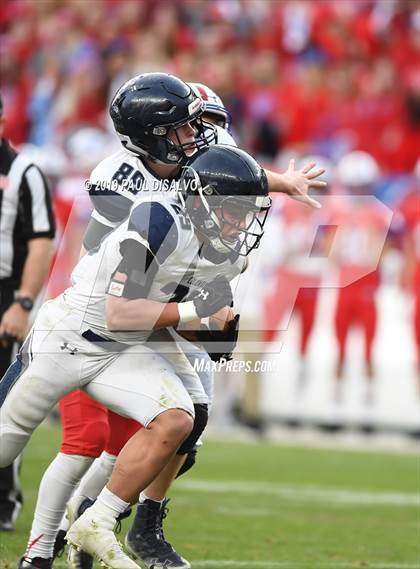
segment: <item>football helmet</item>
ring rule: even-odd
[[[216,144],[200,151],[184,166],[180,181],[180,197],[195,229],[208,243],[215,252],[227,256],[233,252],[239,255],[245,256],[258,246],[264,231],[264,226],[267,214],[271,206],[271,199],[268,194],[268,184],[266,175],[262,167],[249,154],[235,147]]]
[[[126,82],[117,92],[110,105],[110,115],[113,121],[115,129],[123,145],[127,150],[161,164],[167,164],[176,165],[185,163],[188,158],[185,150],[191,150],[191,142],[181,144],[178,136],[178,144],[174,143],[168,136],[171,129],[175,129],[189,123],[196,130],[196,150],[214,141],[214,130],[208,128],[210,123],[203,123],[201,116],[204,111],[204,104],[201,98],[193,91],[191,87],[175,76],[164,73],[147,73],[135,77]]]
[[[224,105],[221,99],[214,91],[204,84],[198,83],[187,83],[204,102],[204,110],[205,114],[211,115],[215,121],[215,123],[228,131],[230,130],[232,120],[229,112]]]
[[[379,167],[374,157],[368,153],[363,151],[352,151],[342,157],[337,164],[336,175],[339,182],[343,185],[351,189],[356,188],[370,187],[378,181],[380,173]]]

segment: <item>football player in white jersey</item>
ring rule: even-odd
[[[127,100],[127,92],[132,97],[131,104],[140,109],[144,123],[140,126],[131,120],[132,107],[125,107],[127,121],[126,128],[143,133],[143,138],[136,152],[123,148],[102,162],[93,172],[91,178],[91,195],[96,208],[93,213],[91,225],[86,235],[87,249],[97,245],[102,237],[127,216],[133,201],[143,189],[155,191],[159,182],[178,172],[180,165],[198,148],[215,138],[209,124],[205,126],[199,118],[203,111],[203,102],[185,83],[175,77],[156,73],[139,77],[126,83],[113,100]],[[31,548],[22,562],[22,567],[41,566],[49,567],[52,563],[52,551],[56,530],[60,517],[60,503],[63,509],[70,495],[71,490],[89,466],[94,457],[86,456],[85,448],[93,448],[88,445],[83,448],[79,440],[90,433],[90,437],[101,437],[97,430],[86,426],[86,433],[82,429],[79,438],[73,435],[80,426],[74,415],[67,418],[63,416],[64,434],[69,430],[68,424],[72,421],[76,423],[71,431],[72,445],[71,454],[60,453],[48,470],[41,485],[35,518],[28,544]],[[105,462],[106,470],[95,490],[99,492],[109,476],[116,457],[112,456],[111,460]],[[157,135],[148,131],[150,121],[159,123],[154,127],[160,129]],[[95,421],[92,411],[86,408],[84,414],[93,425]],[[75,400],[75,394],[71,394],[62,401]],[[133,136],[128,146],[136,145],[137,139]],[[122,133],[123,145],[127,145],[126,138]],[[138,91],[144,96],[139,103]],[[74,401],[70,401],[69,409],[74,408]],[[121,121],[121,117],[115,116],[115,121]],[[67,449],[65,439],[62,446]],[[166,137],[171,127],[171,133]]]
[[[162,516],[167,502],[165,498],[170,483],[177,473],[184,472],[194,464],[196,450],[194,449],[187,456],[186,461],[179,471],[179,465],[174,461],[173,473],[168,470],[148,487],[141,497],[134,522],[128,536],[131,541],[131,550],[147,564],[148,558],[169,563],[171,567],[187,568],[184,562],[174,560],[176,555],[166,541],[155,536],[162,536]],[[96,207],[85,240],[85,246],[91,248],[112,223],[118,223],[118,218],[124,211],[124,205],[120,197],[114,198],[119,203],[113,208],[111,194],[104,197],[94,190],[116,170],[115,163],[110,168],[108,158],[94,170],[90,179],[92,184],[91,197]],[[265,170],[269,179],[271,191],[284,191],[291,196],[296,196],[309,205],[317,207],[317,203],[307,194],[308,186],[321,187],[325,184],[314,179],[324,171],[312,169],[313,163],[299,171],[295,171],[292,162],[287,173],[283,175]],[[237,146],[228,130],[230,126],[230,115],[220,98],[204,84],[189,83],[193,90],[204,101],[204,120],[213,124],[216,130],[216,142]],[[115,458],[105,451],[96,461],[82,482],[78,491],[79,494],[88,494],[94,498],[92,485],[99,489],[100,478],[105,484],[104,473],[111,471]],[[212,372],[201,375],[206,392],[211,396],[213,391]],[[123,170],[136,180],[138,175],[131,172],[129,167],[123,166]],[[144,175],[151,185],[150,168]],[[79,503],[75,500],[71,505],[72,510]],[[203,353],[198,352],[195,357],[203,357]],[[96,483],[92,484],[93,475],[96,479]],[[78,556],[73,551],[70,556]],[[117,158],[121,161],[121,152]],[[135,199],[129,195],[128,199]]]
[[[168,195],[141,199],[133,208],[127,221],[108,236],[97,250],[84,257],[75,269],[73,286],[55,300],[45,303],[19,357],[0,384],[3,397],[0,437],[3,452],[0,465],[7,465],[22,450],[33,431],[60,397],[75,388],[81,387],[97,400],[121,414],[135,419],[145,426],[132,437],[120,454],[110,480],[94,504],[73,525],[66,536],[69,542],[95,556],[108,567],[119,569],[139,567],[123,553],[112,532],[116,519],[164,466],[176,451],[195,443],[206,424],[206,394],[184,355],[170,341],[171,351],[162,353],[162,336],[152,350],[145,343],[155,330],[206,317],[232,302],[232,295],[228,280],[238,273],[237,259],[257,246],[262,235],[264,222],[256,217],[261,210],[267,212],[270,206],[266,177],[260,166],[247,153],[231,147],[213,146],[200,152],[185,172],[181,203]],[[193,425],[194,403],[203,406],[200,420]],[[233,175],[238,195],[229,195]],[[215,261],[218,266],[218,276],[213,279]],[[142,378],[138,377],[138,368],[143,369]],[[24,371],[26,356],[30,364]]]
[[[144,187],[155,188],[158,180],[157,171],[163,176],[170,176],[180,168],[175,164],[179,159],[176,154],[169,158],[170,165],[161,164],[168,161],[165,141],[159,140],[154,148],[144,148],[145,141],[136,151],[123,149],[106,159],[93,171],[90,179],[92,199],[96,207],[85,240],[85,245],[88,249],[97,245],[100,239],[127,216],[130,206]],[[71,487],[89,466],[89,459],[82,451],[74,453],[74,446],[71,456],[60,453],[46,473],[45,483],[41,484],[38,505],[41,510],[40,515],[35,517],[29,544],[33,544],[31,556],[44,568],[43,559],[51,564],[52,544],[56,523],[52,523],[51,517],[56,518],[60,508],[53,507],[55,515],[51,516],[51,504],[46,503],[53,500],[66,501]],[[267,172],[270,182],[270,189],[284,191],[292,196],[296,195],[311,205],[313,201],[306,194],[309,185],[323,185],[314,179],[321,173],[315,170],[297,171],[290,169],[285,175]],[[198,84],[192,84],[194,92],[203,98],[205,111],[204,118],[216,123],[217,141],[235,145],[234,141],[225,128],[229,126],[230,117],[221,100],[208,87]],[[92,486],[88,479],[82,488],[89,487],[89,495],[99,492],[112,468],[115,456],[104,453],[91,471],[97,482]],[[155,543],[162,556],[169,555],[172,559],[173,567],[188,567],[180,561],[178,565],[174,560],[176,555],[164,540]],[[160,74],[150,74],[136,79],[152,83],[152,79],[157,79],[161,82],[171,80],[168,75]],[[151,508],[149,514],[153,514],[158,524],[165,506],[164,502],[159,509]],[[51,495],[52,480],[55,487],[62,485],[62,491],[56,496]],[[157,482],[157,488],[150,488],[150,494],[157,496],[156,489],[164,496],[163,488]],[[123,144],[127,145],[127,131],[121,132]],[[135,80],[131,80],[120,91],[134,86]],[[207,376],[206,389],[211,388],[211,377]],[[194,451],[188,457],[191,466],[194,460]],[[42,523],[48,515],[48,529]],[[127,148],[138,146],[132,140]],[[28,562],[21,567],[36,567]],[[180,107],[180,100],[171,101]],[[81,566],[75,559],[74,567]],[[190,153],[196,150],[191,148],[185,152]],[[143,508],[143,518],[147,508]],[[155,557],[160,553],[154,550]],[[73,393],[64,400],[72,398]],[[42,539],[36,539],[42,534]]]
[[[48,566],[52,564],[53,543],[58,524],[59,515],[69,497],[71,490],[89,467],[94,457],[101,453],[106,434],[102,432],[104,428],[107,414],[105,409],[92,401],[84,394],[76,391],[63,398],[60,406],[63,424],[63,442],[61,451],[46,471],[41,484],[27,551],[21,562],[22,567]],[[155,173],[156,161],[165,162],[167,149],[149,148],[147,153],[149,160],[122,149],[100,163],[90,176],[90,193],[95,207],[90,225],[85,237],[86,250],[96,246],[101,238],[126,217],[133,202],[143,189],[157,189],[162,179]],[[94,499],[109,478],[118,452],[114,449],[121,448],[132,430],[132,422],[119,420],[116,428],[116,417],[112,414],[110,426],[121,430],[121,437],[113,436],[112,453],[103,451],[80,486],[80,493]],[[162,532],[153,531],[147,545],[152,557],[161,559],[175,567],[187,567],[164,539]],[[165,495],[168,484],[165,478],[163,485],[158,482],[149,489],[149,493],[160,501],[145,499],[140,512],[142,519],[152,515],[157,524],[166,505]],[[152,90],[152,97],[157,95],[156,81],[167,82],[170,90],[174,91],[174,82],[179,90],[178,80],[163,74],[151,74],[141,78],[142,86]],[[227,122],[228,114],[221,102],[209,109],[204,102],[205,117],[209,122],[222,116]],[[76,552],[70,551],[71,566],[89,568],[92,562]],[[207,394],[212,398],[212,371],[201,371],[200,376]],[[232,145],[236,144],[227,131],[216,125],[216,139]],[[194,464],[196,450],[192,449],[182,467],[184,472]],[[202,350],[192,345],[190,359],[209,357]],[[215,138],[209,123],[205,123],[206,142]],[[179,134],[186,137],[186,142],[191,139],[191,128]],[[183,102],[172,97],[171,103],[181,109]],[[60,547],[65,531],[60,531],[56,546]],[[173,171],[173,167],[159,169],[167,175]],[[79,417],[83,417],[84,425],[80,425]],[[96,424],[96,429],[90,428],[88,424]],[[162,539],[156,541],[156,535],[162,535]],[[132,81],[124,85],[129,89]],[[159,92],[160,99],[166,94]],[[173,470],[178,471],[180,466],[175,466]],[[146,524],[150,525],[150,520],[145,519]],[[63,529],[67,525],[64,519]]]

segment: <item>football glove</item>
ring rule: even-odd
[[[217,362],[223,359],[228,360],[232,360],[232,354],[236,346],[239,332],[239,323],[240,315],[236,315],[233,319],[228,322],[226,331],[211,330],[206,326],[202,325],[201,329],[197,333],[197,339],[203,346],[213,361]]]
[[[192,300],[198,317],[203,318],[210,316],[225,306],[230,306],[233,301],[233,297],[231,287],[227,279],[223,276],[218,276],[212,281],[205,285]]]

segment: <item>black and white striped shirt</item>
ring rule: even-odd
[[[38,167],[22,154],[17,154],[5,139],[1,139],[0,148],[0,286],[9,285],[18,288],[20,283],[22,272],[28,249],[28,241],[40,237],[54,238],[55,228],[50,195],[46,179]]]

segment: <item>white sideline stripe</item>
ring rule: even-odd
[[[298,567],[296,563],[291,562],[257,561],[247,561],[225,560],[206,560],[204,561],[191,561],[193,569],[197,568],[228,567],[238,568],[255,569],[280,569],[293,568]]]
[[[227,560],[198,560],[196,561],[191,561],[193,569],[207,568],[231,567],[235,569],[243,568],[248,569],[301,569],[303,562],[282,561],[278,562],[274,561],[249,561]],[[356,565],[354,561],[344,562],[312,562],[311,560],[310,565],[311,569],[354,569]],[[366,567],[370,569],[418,569],[418,564],[393,563],[367,562]],[[309,566],[309,561],[303,564]]]
[[[224,507],[217,506],[211,509],[217,513],[225,515],[231,515],[249,517],[251,516],[264,517],[272,516],[273,511],[269,509],[257,508],[241,508],[235,507],[235,509]]]
[[[223,560],[219,559],[211,559],[204,561],[191,561],[193,569],[203,567],[231,567],[239,569],[241,567],[248,569],[302,569],[302,562],[290,561],[235,561],[235,559],[227,559]],[[355,566],[354,561],[335,561],[330,563],[316,562],[312,562],[303,563],[312,569],[354,569]],[[418,569],[419,565],[408,563],[374,563],[366,562],[366,566],[370,569]]]
[[[180,480],[176,486],[181,489],[200,492],[244,494],[258,494],[275,495],[295,500],[339,504],[362,505],[375,505],[415,507],[420,507],[420,494],[414,493],[364,492],[346,489],[328,489],[312,486],[296,486],[259,482],[230,481],[190,480]]]
[[[225,567],[235,569],[302,569],[302,565],[310,567],[313,569],[355,569],[356,566],[354,561],[344,562],[311,562],[275,561],[213,560],[190,560],[193,569],[217,569]],[[418,564],[367,562],[366,569],[418,569]],[[56,560],[53,565],[59,569],[65,569],[69,567],[66,562],[61,560]]]

